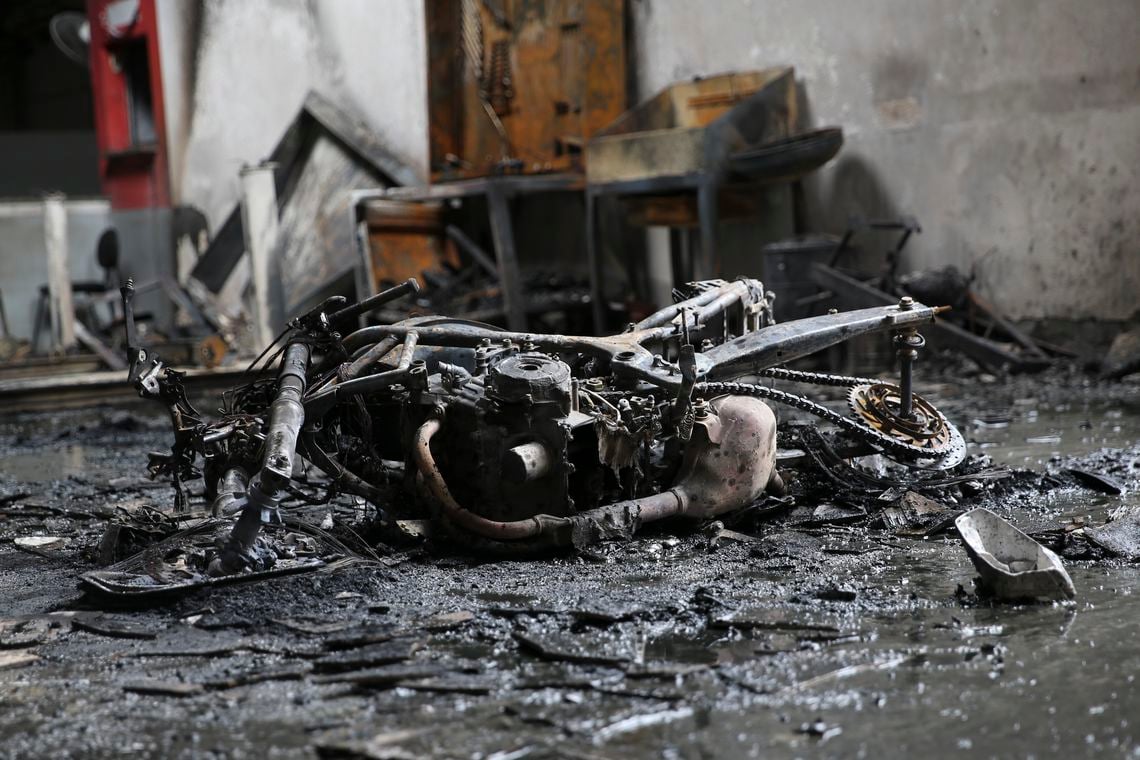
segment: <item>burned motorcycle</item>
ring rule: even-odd
[[[301,487],[296,479],[306,464],[323,472],[333,492],[354,494],[373,504],[387,518],[427,518],[462,545],[494,550],[541,546],[584,546],[601,540],[628,537],[645,523],[677,516],[707,518],[746,507],[766,493],[783,488],[775,468],[776,418],[767,402],[789,405],[829,421],[898,461],[938,469],[954,466],[965,456],[961,435],[931,404],[911,391],[911,367],[923,340],[917,330],[940,310],[904,299],[898,304],[775,324],[771,296],[755,279],[692,282],[674,293],[676,302],[612,336],[596,337],[510,332],[489,325],[441,317],[418,317],[394,324],[351,329],[370,311],[419,289],[414,279],[351,306],[336,298],[296,320],[254,365],[278,368],[226,393],[222,416],[208,422],[187,402],[179,373],[167,368],[134,337],[130,283],[123,290],[131,363],[130,378],[143,397],[159,400],[169,408],[176,440],[169,455],[152,455],[151,473],[172,478],[179,510],[186,507],[183,483],[202,476],[215,516],[237,515],[225,539],[208,558],[208,574],[219,579],[258,571],[274,561],[260,537],[264,526],[279,523],[282,501]],[[782,365],[861,334],[893,331],[903,370],[900,384],[785,369]],[[770,384],[779,380],[848,387],[849,415]]]

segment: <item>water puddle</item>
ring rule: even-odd
[[[981,414],[962,426],[973,453],[984,452],[1000,463],[1012,466],[1037,468],[1046,465],[1052,456],[1083,456],[1103,448],[1127,448],[1140,438],[1140,407],[1103,404],[1074,404],[1038,409],[1034,400],[1030,399],[998,414]]]
[[[859,621],[859,627],[874,634],[849,651],[854,661],[818,676],[772,703],[777,709],[712,711],[694,736],[695,723],[687,720],[661,729],[652,739],[713,756],[757,756],[822,752],[839,756],[920,756],[959,752],[990,756],[1122,754],[1136,753],[1136,715],[1140,713],[1140,647],[1136,646],[1135,621],[1140,618],[1140,567],[1111,567],[1066,563],[1077,589],[1076,602],[1050,605],[962,605],[955,596],[959,586],[971,592],[974,570],[956,538],[907,542],[906,549],[887,553],[871,572],[846,579],[851,585],[924,601],[917,606],[871,612]],[[1054,456],[1085,456],[1106,448],[1129,450],[1140,436],[1140,408],[1094,404],[1063,406],[1041,410],[1031,400],[1001,414],[982,415],[964,428],[974,453],[987,452],[997,463],[1043,470]],[[1140,494],[1106,495],[1082,488],[1063,488],[1036,498],[1031,512],[1061,524],[1073,518],[1101,524],[1120,505],[1140,506]],[[714,643],[669,641],[652,644],[671,657],[696,659],[716,650]],[[818,720],[830,729],[825,736],[800,729]]]

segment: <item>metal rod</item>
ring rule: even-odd
[[[281,480],[288,480],[292,475],[297,438],[305,419],[305,411],[302,401],[306,385],[306,376],[310,355],[310,348],[307,343],[296,342],[288,345],[283,356],[278,377],[277,393],[271,407],[262,472],[263,480],[267,474]]]
[[[913,365],[918,357],[918,350],[925,345],[925,340],[915,329],[900,332],[894,339],[900,361],[899,406],[899,415],[904,418],[909,419],[913,418]]]
[[[905,419],[913,419],[913,363],[917,358],[919,349],[925,344],[925,340],[920,336],[915,328],[911,327],[896,334],[894,341],[897,347],[897,353],[900,359],[900,380],[899,415]],[[915,308],[915,303],[912,297],[905,296],[900,299],[898,306],[900,312],[907,312]]]
[[[363,372],[389,353],[399,342],[398,338],[390,336],[385,338],[370,348],[348,365],[343,374],[343,381],[348,381],[360,376]]]
[[[912,366],[912,352],[904,351],[901,354],[900,401],[899,412],[900,416],[904,418],[910,419],[913,415]]]
[[[883,331],[905,329],[933,322],[937,310],[917,303],[909,310],[902,310],[895,306],[880,307],[818,316],[769,326],[715,347],[702,354],[711,364],[707,379],[719,380],[743,376],[783,364],[860,335]]]
[[[279,372],[276,394],[271,406],[261,470],[248,484],[242,509],[220,553],[211,563],[209,570],[211,575],[226,575],[239,572],[251,564],[251,551],[255,545],[262,526],[274,519],[285,486],[291,477],[296,453],[298,437],[305,419],[305,408],[301,402],[305,389],[310,353],[309,344],[295,341],[286,347]]]
[[[307,433],[301,437],[301,445],[306,458],[313,464],[321,470],[340,487],[364,498],[380,508],[385,499],[384,492],[348,469],[334,459],[320,447],[312,433]]]
[[[497,280],[499,276],[498,269],[494,261],[488,254],[460,229],[454,225],[446,225],[445,234],[466,253],[484,270]]]
[[[585,230],[588,268],[589,272],[591,307],[594,331],[598,334],[604,334],[606,325],[606,299],[603,274],[604,265],[601,259],[600,226],[597,211],[598,195],[588,190],[585,194]]]
[[[120,287],[120,292],[123,305],[125,334],[128,350],[139,348],[137,333],[137,327],[135,321],[133,307],[133,301],[135,293],[134,283],[132,278],[128,278],[125,284]],[[133,355],[131,358],[133,363]]]
[[[328,411],[337,401],[350,395],[357,395],[382,389],[400,383],[407,377],[419,339],[419,334],[409,332],[405,336],[400,361],[395,369],[346,381],[322,390],[305,401],[305,406],[311,416],[317,417]]]
[[[335,312],[329,317],[330,323],[334,324],[358,317],[392,301],[407,295],[417,293],[421,287],[415,278],[410,278],[401,284],[394,286],[363,300]]]

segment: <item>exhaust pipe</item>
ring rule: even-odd
[[[743,396],[724,396],[707,403],[697,403],[693,436],[688,444],[676,485],[664,492],[593,509],[568,518],[541,514],[525,520],[498,521],[485,518],[462,507],[452,496],[430,450],[431,439],[442,429],[442,420],[431,418],[418,429],[414,439],[413,457],[422,481],[452,523],[484,538],[508,542],[538,540],[549,545],[583,547],[605,539],[630,537],[643,524],[675,516],[707,518],[745,507],[760,497],[766,490],[783,491],[783,484],[775,469],[776,423],[774,412],[761,400]]]

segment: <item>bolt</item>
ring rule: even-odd
[[[904,311],[912,309],[914,304],[914,299],[909,296],[905,296],[900,299],[898,306],[899,310]]]
[[[695,419],[700,420],[707,419],[710,413],[709,405],[705,399],[697,399],[693,405],[693,410]]]

